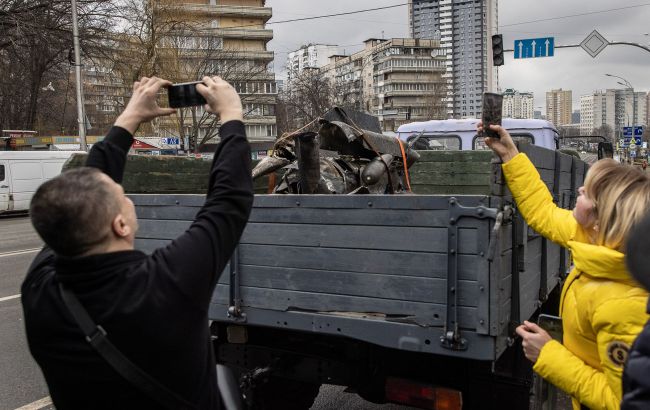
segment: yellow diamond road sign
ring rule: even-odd
[[[610,43],[600,34],[595,30],[587,36],[580,45],[593,59]]]

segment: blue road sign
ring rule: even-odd
[[[180,139],[178,138],[162,138],[162,143],[166,145],[179,145],[180,143]]]
[[[541,57],[550,57],[554,56],[554,38],[552,37],[545,38],[527,39],[515,40],[514,45],[514,58],[517,59],[536,58]]]
[[[634,144],[638,146],[642,146],[642,138],[644,134],[644,126],[630,126],[628,127],[623,127],[623,132],[624,142],[623,146],[626,147],[632,142],[632,139],[634,139]]]
[[[633,133],[632,128],[634,127],[623,127],[623,136],[627,137],[631,137]]]

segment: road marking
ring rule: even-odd
[[[18,298],[22,297],[21,296],[21,294],[16,294],[18,295],[7,296],[9,297],[4,297],[0,298],[0,302],[1,302]]]
[[[1,257],[14,256],[24,254],[37,252],[41,250],[43,248],[31,248],[33,249],[29,249],[23,250],[10,252],[0,253],[0,259]]]
[[[16,409],[14,410],[38,410],[53,404],[51,398],[48,396],[44,398]]]

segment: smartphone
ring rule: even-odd
[[[539,326],[549,333],[552,338],[561,342],[563,333],[562,323],[562,319],[560,317],[546,314],[540,314],[537,321]]]
[[[502,112],[503,96],[500,94],[487,92],[483,94],[482,107],[482,119],[484,136],[492,138],[499,138],[498,133],[490,129],[489,125],[502,125]]]
[[[200,80],[195,82],[191,82],[174,84],[168,87],[168,92],[169,106],[172,108],[179,108],[204,105],[208,102],[205,99],[196,89],[196,85],[202,83]]]

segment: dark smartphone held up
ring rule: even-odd
[[[482,107],[482,113],[483,135],[486,137],[495,138],[499,138],[498,133],[490,129],[489,125],[502,125],[502,112],[503,96],[500,94],[487,92],[483,94]]]
[[[179,108],[203,105],[207,103],[204,97],[196,90],[196,85],[203,83],[200,81],[192,82],[173,84],[168,87],[168,92],[169,106],[172,108]]]
[[[547,331],[552,338],[561,342],[563,338],[563,333],[562,320],[560,317],[546,314],[540,314],[538,318],[538,325],[546,331]]]

